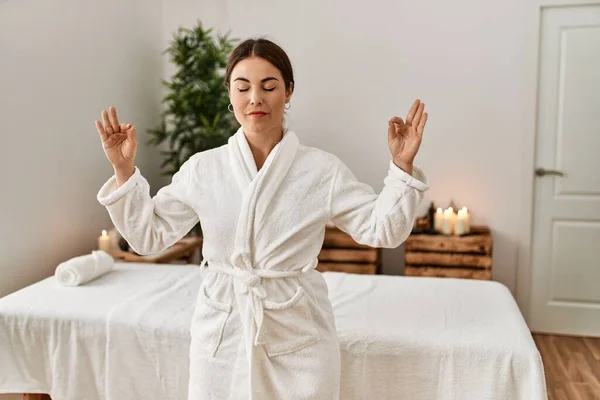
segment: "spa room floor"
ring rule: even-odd
[[[533,334],[535,342],[541,354],[544,365],[549,400],[600,400],[600,338],[587,338],[538,334]]]

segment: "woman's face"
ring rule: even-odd
[[[281,129],[285,105],[291,98],[291,90],[286,91],[285,83],[279,69],[265,59],[258,57],[249,57],[238,62],[232,70],[229,88],[229,94],[235,116],[245,132],[264,132]]]

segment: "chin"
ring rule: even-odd
[[[268,120],[260,121],[262,120],[254,120],[250,119],[245,122],[245,125],[249,130],[254,131],[268,130],[274,128],[274,125],[272,121]]]

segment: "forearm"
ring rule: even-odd
[[[425,177],[418,168],[406,164],[398,165],[394,162],[390,162],[390,168],[384,182],[384,189],[378,195],[370,186],[360,182],[353,175],[348,168],[341,164],[332,190],[331,221],[343,230],[349,233],[357,242],[376,247],[396,247],[402,243],[410,232],[415,215],[424,195],[424,191],[428,189]]]
[[[188,204],[186,191],[189,186],[187,180],[181,181],[175,176],[172,184],[162,188],[152,199],[149,194],[150,188],[148,183],[134,167],[134,173],[128,177],[128,170],[115,170],[115,174],[122,173],[121,178],[116,175],[103,185],[98,194],[98,201],[106,207],[115,226],[134,250],[140,254],[148,254],[157,253],[167,248],[186,234],[198,222],[197,212]],[[117,179],[122,179],[122,184],[117,188]]]

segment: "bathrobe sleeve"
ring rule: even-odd
[[[370,185],[360,182],[343,162],[338,159],[337,168],[333,182],[330,199],[330,219],[338,228],[352,236],[358,243],[374,247],[393,248],[397,247],[404,242],[412,230],[415,217],[425,192],[429,188],[426,177],[419,168],[413,167],[413,176],[405,172],[390,161],[387,176],[384,180],[384,187],[378,195]]]
[[[116,179],[114,175],[105,183],[99,191],[97,197],[98,201],[106,207],[116,228],[136,252],[143,255],[161,252],[179,240],[189,232],[199,220],[197,213],[191,205],[191,192],[195,186],[195,167],[197,160],[197,156],[192,156],[183,164],[178,172],[173,175],[171,183],[159,190],[153,198],[149,194],[150,187],[147,181],[141,174],[137,166],[133,175],[121,186],[117,188]]]

